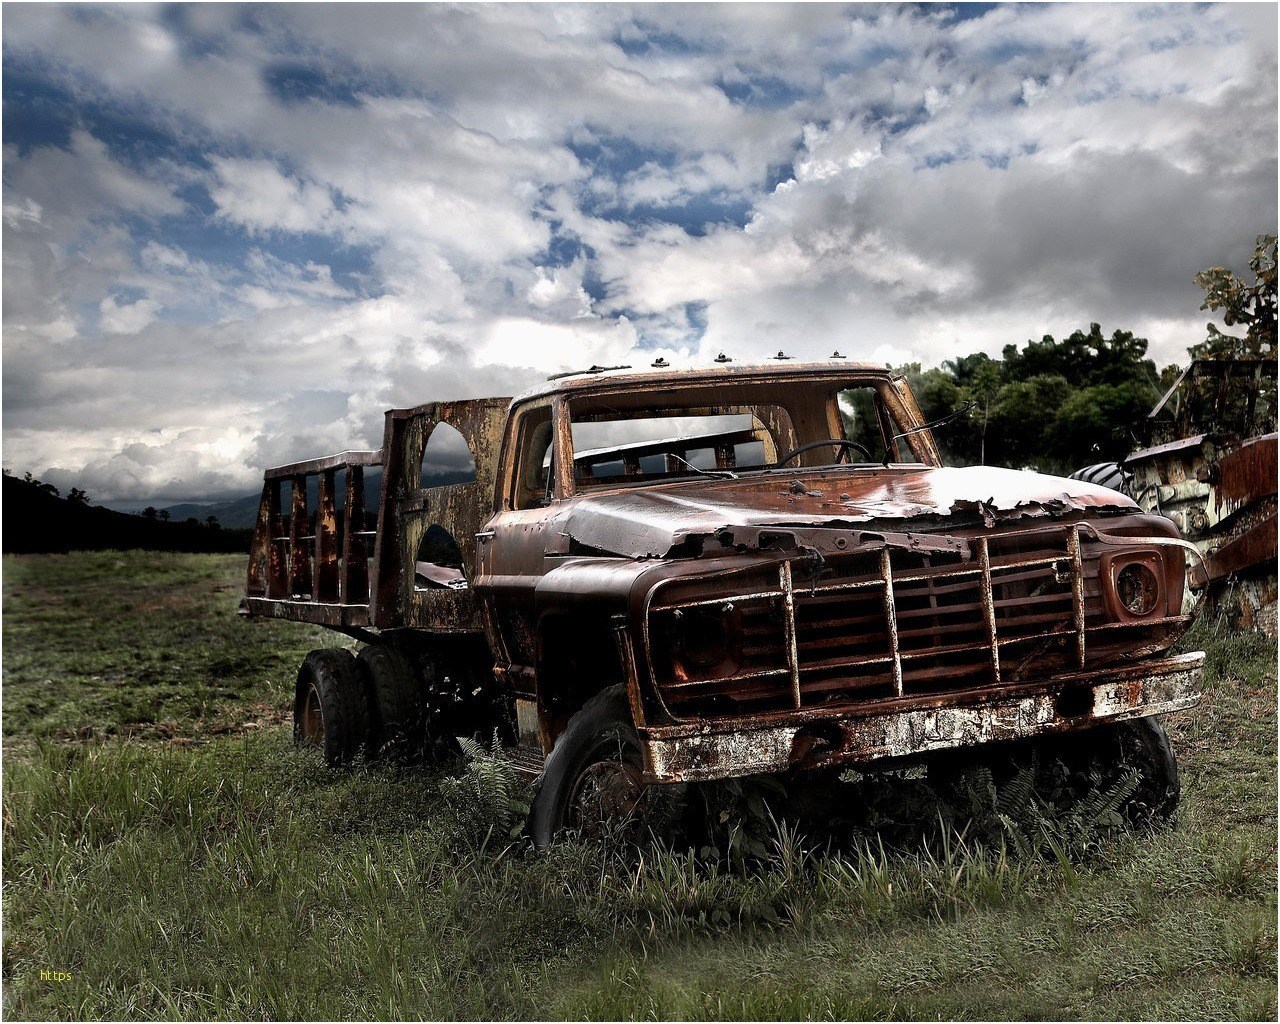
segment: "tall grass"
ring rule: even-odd
[[[451,777],[437,770],[366,767],[344,775],[269,739],[255,738],[184,750],[109,744],[86,748],[42,743],[31,756],[5,766],[5,1007],[11,1016],[180,1018],[681,1016],[889,1016],[958,1004],[937,1001],[950,985],[974,999],[981,976],[1033,975],[1042,956],[1070,954],[1097,967],[1095,988],[1122,1009],[1129,985],[1174,982],[1190,964],[1184,948],[1149,949],[1144,932],[1169,922],[1172,900],[1197,902],[1195,971],[1213,975],[1238,1005],[1264,1006],[1275,932],[1266,915],[1275,898],[1263,873],[1265,850],[1200,834],[1178,836],[1176,858],[1167,844],[1122,834],[1085,864],[974,844],[962,836],[904,853],[869,840],[839,851],[810,849],[795,830],[777,824],[769,852],[750,868],[657,845],[636,853],[568,841],[539,856],[502,833],[504,797],[474,789],[480,779],[494,780],[492,765]],[[1098,936],[1121,934],[1142,944],[1142,957],[1125,967],[1094,956]],[[697,981],[688,963],[731,950],[727,977]],[[1024,930],[1036,919],[1045,934],[1012,947],[1002,932]],[[71,983],[40,981],[41,968],[72,972]],[[1214,935],[1212,913],[1232,908]],[[833,987],[835,973],[849,976],[850,990]]]

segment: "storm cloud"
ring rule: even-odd
[[[382,409],[440,398],[517,393],[553,371],[597,363],[704,361],[721,349],[742,360],[778,351],[817,357],[836,348],[872,361],[927,363],[1100,322],[1148,336],[1158,363],[1177,362],[1205,330],[1193,274],[1214,263],[1244,268],[1256,234],[1276,226],[1276,9],[1270,5],[785,6],[31,5],[4,8],[4,465],[107,500],[168,501],[231,496],[252,490],[263,465],[380,442]]]

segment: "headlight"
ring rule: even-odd
[[[1132,622],[1152,618],[1165,613],[1166,569],[1159,553],[1150,549],[1103,553],[1100,565],[1100,574],[1107,606],[1113,620]]]
[[[1118,572],[1116,579],[1116,592],[1121,604],[1134,616],[1144,617],[1150,614],[1156,607],[1160,590],[1158,578],[1149,566],[1139,561],[1125,566]]]
[[[687,678],[711,678],[732,673],[737,669],[740,657],[738,618],[732,602],[725,605],[675,611],[675,645],[674,658],[679,673]]]

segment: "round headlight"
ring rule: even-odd
[[[723,613],[699,610],[684,615],[681,619],[679,636],[681,657],[690,667],[703,670],[715,667],[724,660],[728,651],[728,631]]]
[[[1147,616],[1155,609],[1159,596],[1159,582],[1153,570],[1146,563],[1134,562],[1123,567],[1116,576],[1116,593],[1121,603],[1133,616]]]

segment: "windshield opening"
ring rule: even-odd
[[[840,390],[835,394],[842,425],[844,438],[859,445],[861,450],[850,450],[851,461],[913,464],[919,462],[910,447],[900,438],[895,441],[893,437],[905,428],[898,426],[889,412],[876,388],[865,386]]]
[[[667,410],[660,412],[627,413],[610,409],[571,422],[575,481],[580,488],[697,475],[728,475],[765,466],[777,453],[777,440],[758,411],[719,408],[699,410]]]
[[[906,413],[884,379],[810,379],[755,385],[730,384],[579,396],[568,403],[575,490],[622,486],[702,475],[720,477],[841,465],[917,464],[910,442],[894,436],[919,425]],[[757,396],[770,401],[758,404],[743,401]],[[551,455],[547,454],[541,462],[549,469]]]

